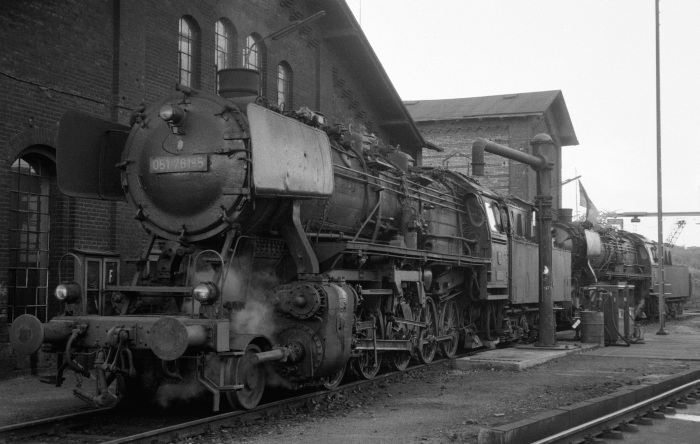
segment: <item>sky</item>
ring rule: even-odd
[[[580,145],[563,147],[563,179],[579,176],[591,200],[600,211],[657,211],[657,137],[655,0],[346,0],[402,100],[463,98],[561,89]],[[660,0],[660,71],[662,198],[664,212],[700,212],[700,147],[695,140],[700,121],[700,0]],[[700,246],[700,217],[664,217],[663,236],[665,240],[679,219],[687,222],[676,243],[687,246]],[[624,229],[658,240],[657,217],[644,217],[639,224],[624,220]],[[574,208],[577,204],[576,181],[563,185],[563,207]]]

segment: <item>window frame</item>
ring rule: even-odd
[[[10,278],[8,289],[8,318],[12,320],[24,313],[33,314],[43,322],[48,322],[49,301],[51,212],[51,181],[55,176],[48,164],[48,160],[41,157],[26,158],[20,155],[11,165],[10,208],[10,238],[8,247],[9,257],[8,271]]]
[[[277,79],[277,105],[284,110],[290,110],[293,106],[293,71],[287,61],[282,61],[278,64]]]
[[[196,21],[190,16],[182,16],[179,21],[178,42],[178,82],[182,85],[193,88],[199,87],[199,69],[200,59],[199,55],[200,35],[199,28]]]
[[[242,67],[244,68],[256,70],[260,73],[260,84],[262,96],[266,96],[267,92],[267,49],[265,44],[261,37],[256,33],[251,33],[246,38],[244,45],[242,61]],[[249,54],[254,54],[254,63],[252,63]]]

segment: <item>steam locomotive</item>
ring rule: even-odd
[[[634,233],[609,227],[594,226],[589,222],[569,223],[558,221],[553,223],[553,236],[555,244],[572,252],[572,284],[574,288],[573,295],[580,298],[578,305],[592,308],[587,290],[593,290],[593,286],[630,285],[634,301],[632,305],[635,318],[649,318],[658,317],[658,287],[659,265],[663,260],[664,268],[664,312],[672,317],[683,313],[683,303],[691,297],[691,276],[687,267],[673,264],[671,253],[669,249],[664,250],[664,258],[659,257],[656,243],[641,235]]]
[[[54,293],[63,306],[62,314],[43,324],[30,314],[17,317],[10,330],[12,346],[26,355],[41,349],[58,354],[57,385],[67,369],[97,381],[94,392],[76,388],[75,395],[98,406],[113,406],[127,396],[153,396],[162,384],[194,381],[212,393],[213,409],[218,411],[222,394],[235,408],[255,408],[267,387],[337,386],[349,367],[362,378],[374,378],[383,366],[403,371],[413,358],[429,364],[438,353],[451,358],[460,349],[537,338],[539,265],[533,204],[499,195],[472,178],[446,169],[414,165],[413,158],[367,133],[325,123],[324,115],[305,109],[283,113],[259,101],[255,70],[235,69],[220,72],[221,96],[182,87],[157,103],[134,111],[128,128],[71,111],[61,119],[57,162],[60,188],[68,195],[92,199],[126,198],[150,238],[129,284],[108,281],[101,293],[95,293],[93,282],[83,271],[81,257],[74,252],[64,255],[62,281]],[[552,300],[560,322],[571,316],[572,272],[589,258],[573,225],[559,225],[552,255]],[[79,173],[68,166],[79,160],[84,164]],[[580,286],[585,272],[573,272]]]

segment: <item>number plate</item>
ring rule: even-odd
[[[206,155],[192,155],[190,156],[168,156],[150,157],[150,172],[159,174],[164,173],[193,172],[198,171],[208,171],[208,159]]]

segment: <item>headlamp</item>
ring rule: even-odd
[[[159,114],[160,118],[166,122],[174,126],[178,126],[182,124],[185,117],[185,113],[183,109],[177,105],[164,104],[160,109]]]
[[[80,300],[81,296],[81,287],[77,283],[73,282],[59,284],[55,289],[54,294],[57,300],[61,302],[70,303],[74,303]]]
[[[192,291],[192,296],[203,305],[208,305],[212,304],[218,300],[220,294],[219,290],[215,283],[209,282],[199,283]]]

